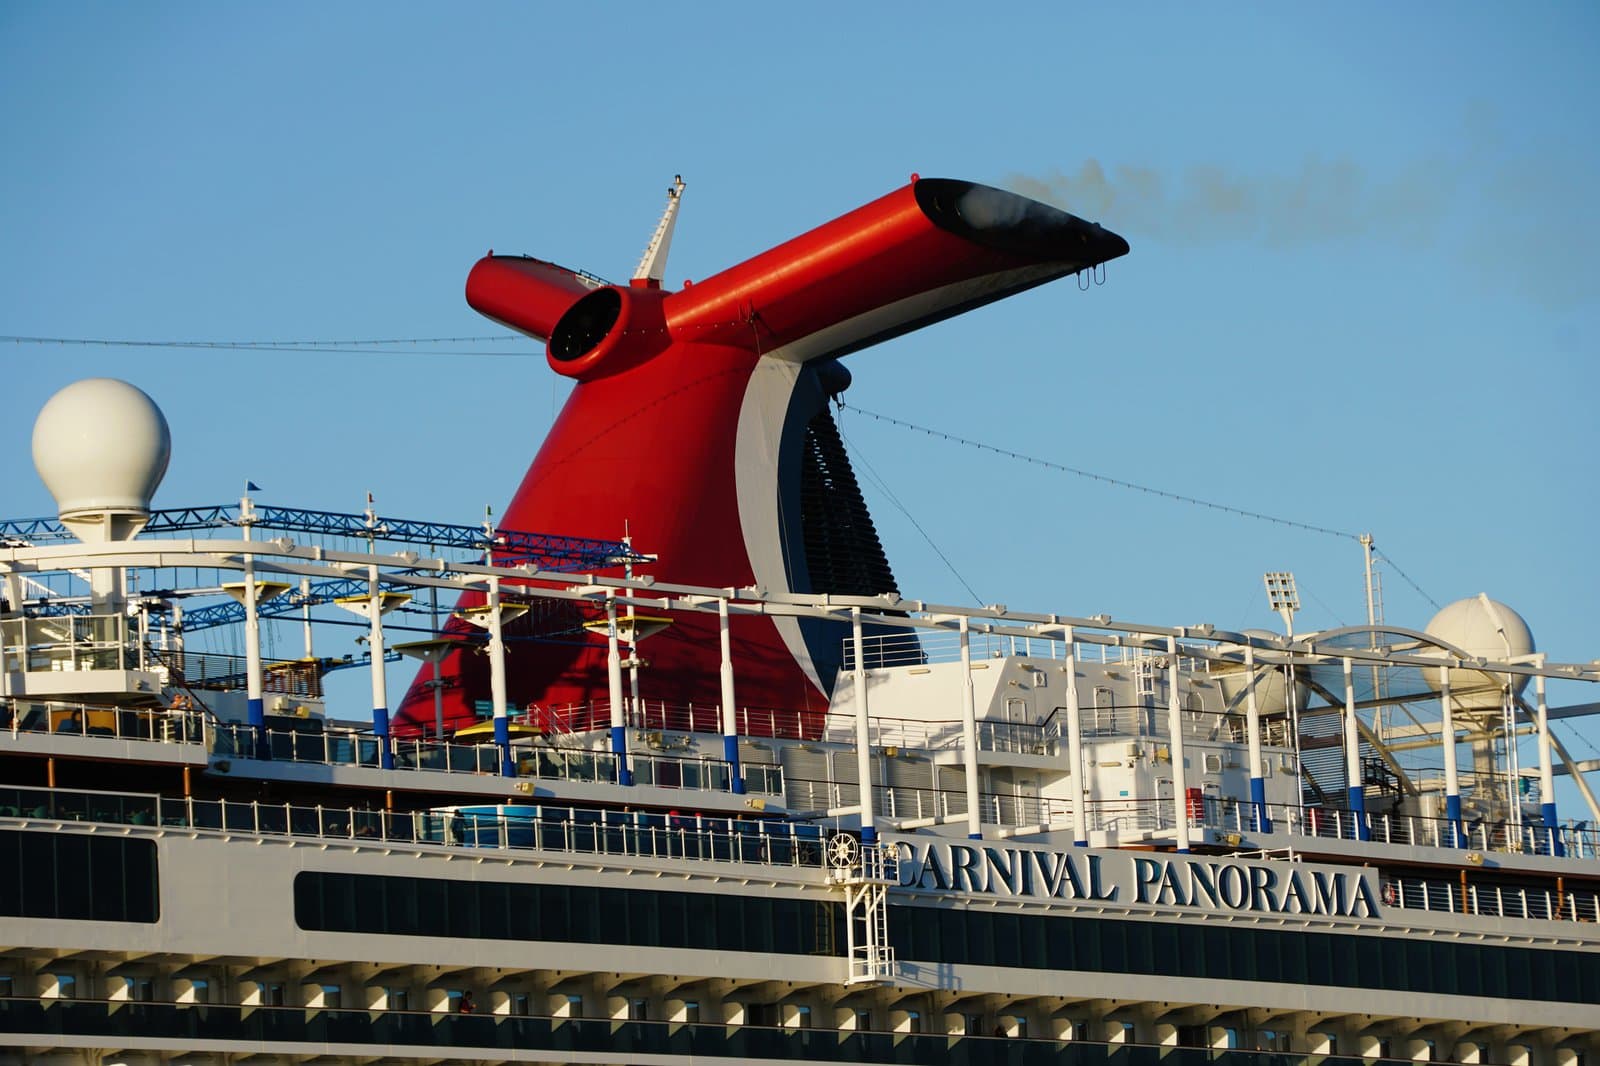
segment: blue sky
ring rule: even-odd
[[[0,2],[0,335],[97,338],[272,340],[491,335],[460,295],[467,268],[487,249],[530,253],[620,279],[634,267],[675,172],[689,182],[667,279],[702,278],[900,185],[912,171],[1037,189],[1125,234],[1134,249],[1089,293],[1062,282],[852,357],[852,405],[1125,480],[1342,530],[1365,531],[1434,602],[1486,591],[1523,612],[1543,649],[1566,660],[1599,658],[1595,366],[1600,92],[1590,70],[1600,19],[1592,5],[1066,5],[785,5],[49,4]],[[53,509],[25,457],[33,414],[53,391],[76,378],[107,373],[135,381],[165,407],[176,449],[159,505],[229,501],[253,478],[266,502],[358,511],[370,489],[386,513],[468,522],[506,503],[563,393],[538,352],[526,343],[465,346],[463,355],[353,355],[1,346],[10,418],[0,428],[0,512],[19,517]],[[846,410],[841,418],[904,593],[932,600],[984,602],[1169,623],[1270,626],[1260,573],[1286,567],[1300,575],[1306,629],[1362,619],[1360,552],[1353,542],[1233,518],[931,441]],[[1421,628],[1434,606],[1391,569],[1383,575],[1388,620]],[[1598,755],[1595,723],[1567,735],[1580,758]]]

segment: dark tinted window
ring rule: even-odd
[[[1035,968],[1374,988],[1581,1003],[1600,1003],[1600,954],[1424,940],[1415,938],[1203,926],[1083,917],[1060,917],[892,904],[888,923],[892,944],[899,959],[947,964],[1010,965]]]
[[[776,951],[795,954],[840,954],[842,908],[837,904],[779,898],[733,896],[651,890],[595,889],[578,886],[474,882],[313,872],[298,873],[294,883],[295,920],[302,929],[353,933],[621,944],[729,951]]]
[[[157,863],[155,842],[146,840],[5,830],[0,832],[0,916],[11,917],[153,923],[159,918]]]

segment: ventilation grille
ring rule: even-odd
[[[804,436],[801,478],[801,519],[806,560],[812,593],[867,596],[899,591],[830,412],[826,408],[809,421]]]

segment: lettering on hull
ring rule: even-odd
[[[924,839],[893,840],[898,850],[899,886],[905,888],[973,895],[1117,903],[1206,911],[1363,918],[1379,918],[1380,910],[1371,872],[1227,858],[1137,855],[1076,850],[1064,852],[1012,846],[1002,847]]]

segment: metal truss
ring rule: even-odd
[[[381,542],[493,553],[494,563],[502,565],[528,565],[559,572],[582,572],[650,561],[623,542],[551,534],[306,509],[254,506],[251,527],[272,531],[297,532]],[[238,505],[153,510],[144,533],[160,536],[196,530],[243,526]],[[47,518],[0,521],[0,541],[14,542],[16,546],[66,541],[76,539],[59,520]]]

